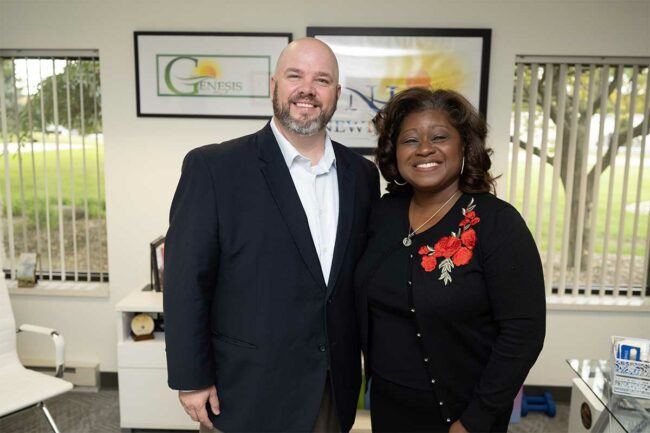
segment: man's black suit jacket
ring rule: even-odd
[[[338,143],[333,143],[339,190],[339,217],[335,248],[329,283],[325,283],[307,219],[284,159],[269,124],[257,133],[220,144],[193,149],[185,158],[181,178],[172,203],[165,249],[164,303],[168,382],[172,389],[191,390],[216,385],[222,414],[210,418],[221,431],[311,431],[318,413],[329,367],[335,404],[342,432],[348,431],[353,424],[360,385],[360,345],[352,285],[354,268],[366,244],[369,208],[379,194],[377,169],[371,163]]]

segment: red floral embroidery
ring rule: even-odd
[[[464,217],[459,224],[460,227],[471,226],[472,226],[480,222],[480,218],[477,217],[474,211],[469,211],[464,214]]]
[[[467,207],[462,209],[463,217],[459,224],[459,228],[458,232],[452,232],[450,236],[443,237],[436,242],[433,248],[427,245],[420,247],[417,253],[422,256],[421,263],[422,268],[427,272],[432,272],[437,266],[442,271],[439,280],[443,281],[445,285],[452,281],[451,272],[454,267],[465,265],[470,262],[473,255],[473,250],[476,244],[477,236],[475,231],[472,227],[481,221],[474,211],[475,207],[473,197]],[[438,265],[437,258],[444,258]]]
[[[426,255],[422,257],[422,261],[421,264],[425,271],[430,272],[434,270],[436,268],[437,264],[437,260],[435,256],[431,255],[431,256]]]
[[[473,253],[472,252],[469,248],[463,247],[458,250],[458,251],[452,258],[452,260],[455,266],[460,266],[469,263]]]
[[[460,238],[460,239],[463,244],[464,245],[471,250],[473,249],[476,243],[476,232],[471,228],[461,233]]]
[[[436,257],[443,257],[448,258],[454,255],[461,247],[461,240],[453,236],[442,237],[435,245],[434,248],[434,253]]]

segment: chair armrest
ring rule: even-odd
[[[55,377],[62,378],[64,371],[65,347],[64,338],[55,329],[39,326],[27,324],[23,324],[18,328],[18,332],[29,332],[51,336],[53,340],[55,348]]]

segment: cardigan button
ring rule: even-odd
[[[433,378],[431,381],[432,384],[435,384],[436,382],[435,378],[434,380]]]
[[[447,417],[446,422],[450,423],[452,421],[450,420],[452,419],[448,418]]]
[[[320,344],[322,345],[319,345],[319,351],[321,352],[325,352],[326,350],[326,346],[324,344]]]
[[[415,309],[413,308],[412,307],[410,311],[413,313],[415,313]]]
[[[413,258],[414,257],[413,254],[410,254],[410,258]]]
[[[429,359],[428,358],[424,358],[424,362],[427,363],[429,362]]]
[[[417,333],[416,335],[419,339],[421,337],[421,333]]]
[[[444,403],[441,401],[439,403],[440,406],[443,406]]]
[[[408,285],[411,286],[412,284],[412,282],[410,281],[408,281]]]

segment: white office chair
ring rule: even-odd
[[[53,329],[31,325],[21,325],[17,331],[4,276],[0,272],[0,418],[28,409],[40,407],[53,431],[60,433],[43,401],[64,393],[72,389],[73,385],[62,379],[64,367],[64,341],[57,331]],[[17,355],[16,346],[16,340],[17,332],[32,332],[51,336],[54,342],[56,357],[56,377],[26,369],[21,363]]]

